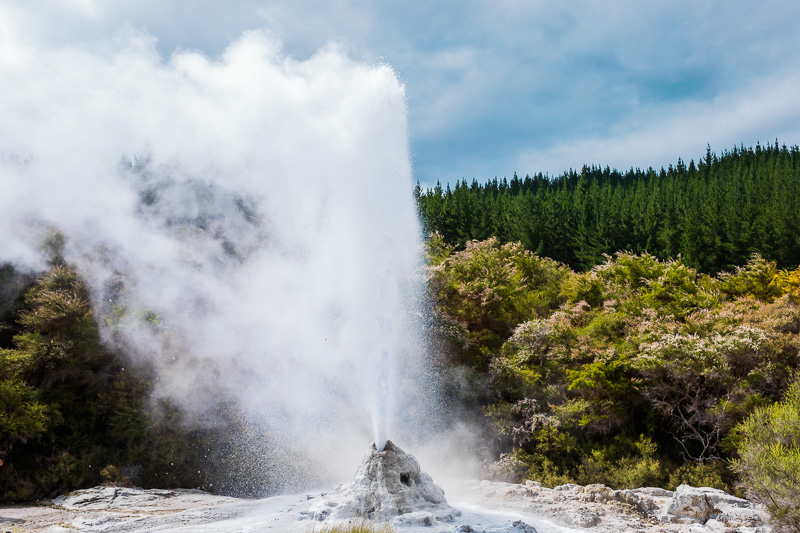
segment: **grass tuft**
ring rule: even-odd
[[[387,524],[379,524],[366,520],[350,521],[343,523],[333,525],[315,526],[308,529],[306,533],[396,533],[396,530],[391,526]]]

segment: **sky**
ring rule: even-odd
[[[182,51],[195,51],[214,59],[247,30],[260,30],[280,41],[284,55],[302,61],[332,43],[357,62],[391,65],[406,91],[413,176],[425,186],[463,179],[480,181],[542,172],[554,175],[588,164],[620,168],[660,166],[701,157],[709,146],[718,153],[736,146],[779,141],[790,146],[800,142],[800,32],[796,31],[800,3],[786,0],[688,0],[639,1],[437,0],[426,1],[320,0],[229,0],[221,3],[208,0],[51,0],[30,1],[0,0],[0,49],[9,36],[43,47],[101,46],[128,30],[142,31],[152,36],[163,61]]]

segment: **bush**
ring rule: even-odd
[[[775,275],[773,282],[779,289],[788,294],[792,302],[796,304],[800,303],[800,267],[799,267],[793,271],[783,270]]]
[[[727,491],[731,490],[730,484],[726,482],[726,478],[731,478],[731,472],[726,469],[726,464],[722,461],[711,461],[703,463],[685,463],[671,473],[666,488],[670,490],[676,490],[678,486],[683,484],[695,487],[709,487]]]
[[[574,304],[584,300],[590,307],[596,307],[602,304],[605,298],[604,287],[603,281],[597,275],[594,271],[582,274],[574,273],[570,273],[566,278],[561,288],[561,295],[568,303]]]
[[[582,459],[577,479],[580,484],[588,484],[601,483],[617,489],[630,489],[646,486],[662,486],[667,477],[666,468],[657,457],[657,447],[650,438],[641,435],[636,443],[619,435],[610,445],[593,450],[591,454]]]
[[[744,267],[737,267],[733,273],[719,273],[718,278],[723,292],[732,297],[748,296],[769,303],[782,295],[784,291],[781,286],[774,281],[778,273],[775,262],[766,260],[758,254],[753,254]]]
[[[732,468],[741,475],[742,480],[751,496],[765,504],[773,518],[778,531],[800,531],[800,381],[796,381],[789,389],[784,399],[770,406],[756,409],[749,418],[736,427],[736,431],[739,438],[738,450],[740,458],[732,462]]]
[[[465,325],[474,341],[485,351],[498,350],[517,325],[540,315],[545,315],[558,307],[561,282],[568,272],[568,268],[549,259],[539,257],[517,244],[510,243],[502,245],[494,238],[482,242],[470,241],[464,250],[447,255],[448,251],[428,251],[433,263],[429,270],[432,291],[437,297],[441,311]],[[490,357],[484,352],[483,364],[487,363]],[[428,248],[436,248],[435,238]]]
[[[110,464],[100,471],[100,475],[106,482],[117,485],[130,485],[130,481],[119,468],[112,464]]]

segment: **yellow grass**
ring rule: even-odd
[[[335,525],[315,526],[308,529],[306,533],[396,533],[395,529],[389,525],[385,524],[376,524],[367,520],[362,520],[358,521],[350,521]]]

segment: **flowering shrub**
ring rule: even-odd
[[[444,257],[432,266],[432,287],[442,313],[462,326],[474,346],[480,346],[480,358],[471,367],[485,373],[487,390],[474,391],[476,397],[486,398],[485,411],[498,434],[497,444],[506,454],[501,462],[515,465],[506,472],[552,484],[568,482],[603,483],[624,488],[638,484],[662,484],[673,488],[682,483],[697,483],[724,488],[737,480],[725,462],[736,454],[732,430],[756,409],[780,398],[800,365],[800,311],[791,299],[790,273],[776,274],[775,265],[756,255],[744,266],[715,277],[700,274],[679,260],[662,261],[648,254],[617,253],[587,273],[577,273],[525,251],[518,245],[503,245],[491,238]],[[462,342],[450,347],[457,353],[468,345]]]

